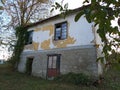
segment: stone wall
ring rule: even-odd
[[[34,57],[33,63],[32,66],[32,75],[35,76],[39,76],[45,78],[46,78],[47,68],[47,62],[48,56],[46,55],[51,54],[61,54],[60,65],[60,74],[65,74],[69,72],[82,73],[80,72],[88,74],[95,76],[98,76],[98,69],[96,59],[97,58],[96,55],[96,51],[95,47],[91,45],[92,46],[85,46],[73,47],[57,49],[47,50],[39,51],[23,52],[21,56],[21,60],[18,67],[18,71],[23,72],[25,72],[26,58],[30,57]]]

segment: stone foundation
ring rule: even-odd
[[[78,47],[74,47],[66,48],[56,49],[40,51],[35,51],[23,52],[21,56],[21,60],[18,67],[18,71],[23,72],[25,72],[26,65],[26,61],[28,57],[34,57],[33,63],[32,66],[32,74],[33,76],[37,76],[41,77],[46,78],[47,72],[47,62],[48,56],[46,55],[51,54],[61,54],[60,65],[60,74],[65,74],[69,72],[80,73],[84,73],[95,76],[98,76],[98,69],[96,59],[97,58],[96,55],[96,50],[94,46],[82,46]]]

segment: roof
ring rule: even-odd
[[[41,20],[37,22],[30,24],[26,26],[28,28],[38,25],[47,21],[59,18],[61,18],[61,15],[60,17],[61,14],[59,14],[45,19],[43,20]],[[89,7],[90,5],[91,4],[84,6],[71,10],[69,10],[69,14],[67,15],[70,15],[74,13],[78,12],[84,9],[85,8]]]

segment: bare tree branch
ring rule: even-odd
[[[44,3],[49,4],[48,1],[50,0],[10,0],[12,1],[6,0],[3,4],[4,8],[11,17],[12,23],[14,25],[27,25],[31,20],[32,18],[32,21],[35,20],[35,15],[39,15],[41,14],[37,14],[35,13],[39,13],[41,9],[40,9],[42,4]]]

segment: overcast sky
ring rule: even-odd
[[[61,1],[63,1],[63,3],[68,3],[69,5],[69,9],[72,9],[77,8],[81,6],[82,6],[82,2],[85,0],[63,0],[65,1],[62,0],[54,0],[57,2],[61,3]]]

